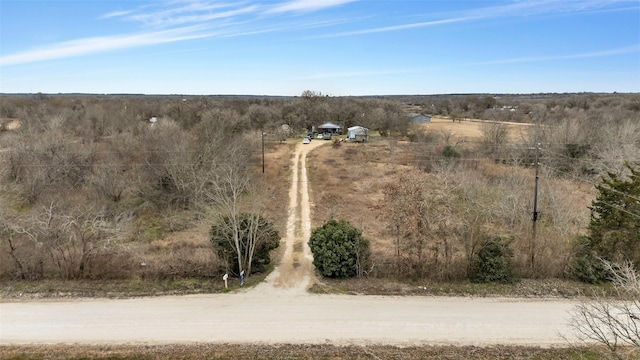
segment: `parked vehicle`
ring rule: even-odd
[[[318,134],[316,138],[319,139],[323,139],[323,134]]]
[[[312,141],[307,137],[304,138],[302,143],[304,144],[308,144]]]

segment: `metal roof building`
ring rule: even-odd
[[[330,122],[326,122],[328,123],[322,124],[321,126],[317,127],[325,132],[336,133],[341,132],[339,131],[343,128],[341,126]]]

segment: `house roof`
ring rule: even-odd
[[[341,129],[342,127],[336,124],[329,122],[326,123],[318,127],[321,129]]]

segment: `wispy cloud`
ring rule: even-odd
[[[125,10],[123,11],[115,11],[107,13],[99,17],[99,19],[105,19],[121,17],[125,16],[132,13],[134,11],[130,10]]]
[[[383,18],[381,25],[366,28],[361,19],[330,19],[302,17],[290,18],[285,15],[290,12],[311,12],[352,3],[360,0],[293,0],[274,2],[251,0],[239,1],[199,0],[174,0],[141,5],[133,9],[113,11],[102,15],[100,19],[111,21],[130,21],[141,24],[142,29],[137,33],[77,39],[11,54],[0,54],[0,65],[12,65],[64,58],[150,45],[183,41],[207,37],[247,36],[269,32],[285,32],[304,28],[327,27],[323,34],[311,38],[354,36],[414,29],[502,17],[565,13],[581,11],[604,11],[623,6],[638,8],[638,0],[583,0],[577,1],[555,0],[524,0],[512,2],[506,5],[480,8],[445,14],[429,14],[429,20],[397,23],[399,19]],[[331,33],[331,25],[348,22],[354,26],[355,30]],[[539,58],[521,58],[508,61],[543,61]]]
[[[612,56],[636,53],[640,53],[640,44],[635,45],[599,51],[585,53],[575,54],[544,56],[524,57],[499,60],[466,64],[467,66],[488,65],[510,64],[515,63],[542,62],[564,60],[581,59],[605,57]]]
[[[582,0],[578,1],[556,0],[519,0],[507,5],[491,6],[467,11],[467,15],[471,16],[487,18],[509,16],[528,16],[550,14],[560,14],[599,10],[609,10],[613,5],[635,3],[637,6],[637,0]]]
[[[214,1],[180,0],[166,3],[159,7],[146,5],[136,9],[110,12],[102,15],[100,19],[117,19],[141,23],[148,30],[130,34],[84,38],[52,44],[42,47],[6,55],[0,57],[0,66],[13,65],[73,57],[130,48],[189,40],[208,37],[226,37],[247,36],[271,32],[288,31],[295,29],[329,26],[346,20],[319,20],[299,22],[261,23],[261,14],[264,14],[265,6],[245,2],[235,3],[225,3]],[[354,0],[327,0],[321,4],[317,1],[304,1],[308,9],[333,6]],[[291,5],[303,3],[299,2],[289,2],[284,5]],[[149,31],[149,27],[165,29]]]
[[[213,36],[215,34],[204,32],[204,28],[197,26],[191,26],[182,28],[129,35],[125,35],[87,38],[58,43],[47,47],[17,53],[0,57],[0,66],[22,64],[70,57],[123,49],[158,44],[174,42]]]
[[[256,5],[246,5],[243,3],[230,4],[226,3],[215,3],[195,1],[180,2],[177,6],[164,7],[159,9],[150,9],[144,8],[133,11],[123,16],[124,20],[132,21],[141,23],[147,26],[162,27],[169,27],[178,25],[199,23],[206,22],[213,20],[232,18],[242,15],[256,12],[260,7]]]
[[[422,22],[409,23],[405,24],[372,28],[329,34],[319,36],[319,38],[336,37],[358,35],[387,32],[405,30],[409,29],[433,26],[441,25],[445,24],[461,22],[473,20],[474,18],[469,17],[467,18],[455,18]]]
[[[577,1],[555,0],[521,0],[510,4],[498,6],[484,7],[452,13],[440,14],[443,18],[427,21],[415,22],[386,26],[362,29],[345,32],[322,35],[322,38],[360,35],[398,31],[419,28],[488,19],[505,17],[524,16],[529,16],[549,14],[562,14],[589,11],[611,11],[611,6],[619,4],[635,4],[635,8],[639,9],[637,0],[585,0]],[[438,16],[438,14],[432,14],[428,16]]]
[[[267,11],[269,13],[298,12],[307,12],[319,10],[325,8],[333,7],[357,1],[359,0],[294,0],[276,6],[272,8]]]

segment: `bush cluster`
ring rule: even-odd
[[[490,282],[509,283],[513,283],[515,279],[512,268],[511,259],[513,256],[513,252],[509,245],[511,241],[497,237],[484,242],[479,251],[473,264],[471,275],[471,280],[475,282],[484,283]]]
[[[313,230],[309,241],[309,245],[314,257],[313,263],[318,271],[325,277],[338,278],[346,278],[363,275],[369,260],[369,241],[362,236],[361,231],[352,226],[350,223],[344,220],[330,220],[322,226]]]

